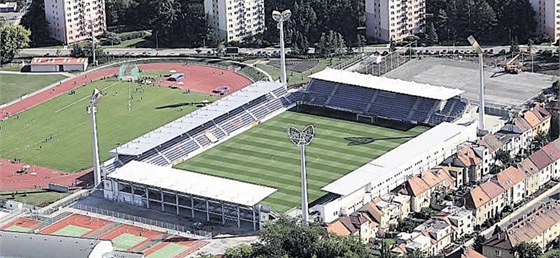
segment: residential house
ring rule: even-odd
[[[491,164],[494,162],[496,153],[497,151],[502,149],[503,147],[503,143],[493,134],[487,134],[478,140],[477,143],[478,145],[486,147],[490,156],[489,163]]]
[[[458,240],[459,239],[474,232],[474,219],[473,212],[463,207],[452,206],[448,206],[442,210],[442,211],[435,215],[435,217],[448,221],[452,228],[453,232],[452,241]]]
[[[463,146],[457,153],[451,156],[444,160],[441,164],[449,166],[459,167],[463,168],[463,182],[467,183],[470,182],[478,182],[482,177],[483,161],[481,157],[477,155],[471,146]]]
[[[435,167],[436,168],[445,170],[451,177],[453,181],[454,182],[452,187],[450,188],[458,189],[464,185],[464,180],[463,171],[464,169],[460,167],[456,167],[448,165],[444,165]]]
[[[511,166],[497,174],[491,179],[506,191],[506,203],[510,205],[518,204],[520,202],[526,197],[525,174],[516,168]]]
[[[444,220],[435,218],[431,218],[415,228],[413,233],[401,233],[397,235],[397,245],[393,250],[393,252],[404,255],[415,250],[419,250],[429,255],[434,255],[441,254],[444,249],[452,243],[452,239],[453,231],[450,224]]]
[[[377,229],[377,235],[384,236],[388,232],[396,228],[400,219],[407,217],[410,211],[410,202],[408,196],[400,196],[397,195],[386,197],[384,201],[382,198],[378,197],[364,205],[359,211],[367,215],[370,220],[378,224]]]
[[[554,163],[544,149],[540,149],[529,156],[529,158],[537,168],[539,172],[539,188],[540,188],[546,184],[547,182],[551,180],[552,176],[553,165]]]
[[[411,211],[416,212],[420,212],[422,208],[430,207],[433,198],[442,198],[445,194],[454,184],[451,175],[444,169],[435,168],[430,170],[425,171],[418,176],[414,176],[406,181],[404,184],[396,188],[395,192],[405,195],[410,196]]]
[[[535,193],[539,188],[539,170],[531,160],[532,159],[526,158],[521,161],[517,166],[519,170],[525,174],[525,183],[526,195],[529,196]]]
[[[514,247],[523,242],[530,242],[538,244],[545,251],[553,241],[557,240],[560,235],[560,203],[557,201],[551,201],[542,205],[516,221],[507,226],[505,230],[494,235],[483,244],[483,254],[489,257],[493,257],[514,258],[515,256],[512,251]]]
[[[359,237],[363,243],[367,243],[373,240],[376,236],[377,229],[378,223],[370,220],[368,216],[364,212],[356,211],[349,215],[341,218],[337,221],[328,225],[326,230],[338,235],[344,236],[351,235]]]
[[[473,249],[469,247],[462,247],[460,248],[454,252],[445,256],[445,258],[488,258]]]
[[[487,219],[494,218],[505,206],[505,190],[493,181],[488,181],[472,189],[465,197],[465,207],[473,212],[475,219],[475,225],[480,225],[484,223]]]
[[[539,103],[529,110],[523,113],[523,117],[532,128],[532,136],[533,140],[539,133],[544,133],[548,134],[550,127],[551,114],[543,107]]]

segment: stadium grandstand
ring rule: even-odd
[[[357,120],[375,120],[379,118],[415,124],[423,124],[433,126],[443,122],[454,122],[462,116],[468,105],[468,101],[460,97],[462,90],[430,85],[350,72],[341,70],[327,69],[310,76],[311,80],[305,92],[304,103],[309,105],[356,113]]]
[[[196,111],[186,115],[125,144],[121,145],[109,152],[114,158],[104,163],[103,169],[105,173],[111,173],[114,169],[134,160],[141,161],[161,166],[171,166],[199,153],[205,149],[238,134],[254,125],[259,123],[288,108],[295,104],[293,98],[287,98],[287,90],[282,84],[274,82],[257,82],[251,85],[223,98]]]
[[[267,219],[271,209],[258,203],[276,191],[276,189],[258,185],[166,167],[136,161],[132,161],[108,175],[104,183],[104,198],[115,201],[123,202],[149,209],[154,209],[159,211],[200,220],[217,222],[224,224],[233,222],[238,227],[242,227],[242,222],[256,231]]]

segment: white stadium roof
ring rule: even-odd
[[[348,195],[376,180],[384,180],[393,175],[389,174],[402,165],[402,160],[411,160],[415,159],[422,154],[435,147],[443,141],[447,140],[465,130],[465,126],[444,122],[414,138],[359,168],[322,188],[323,191],[334,193],[344,196]]]
[[[228,202],[248,206],[254,206],[267,197],[276,191],[276,189],[268,187],[233,180],[182,170],[154,165],[147,163],[135,161],[131,161],[122,167],[117,169],[112,173],[107,176],[108,178],[146,185],[177,192],[190,194]]]
[[[433,99],[445,100],[461,94],[465,91],[454,89],[438,86],[389,78],[363,74],[341,70],[327,68],[324,70],[316,73],[309,76],[309,78],[340,83],[363,87],[398,93],[416,96]]]
[[[248,102],[284,86],[280,83],[274,82],[264,82],[260,81],[254,83],[204,107],[199,109],[131,141],[116,148],[110,151],[111,153],[118,154],[136,156],[152,149],[185,133],[241,106]]]

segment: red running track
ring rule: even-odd
[[[33,165],[29,165],[26,173],[18,173],[18,171],[28,164],[13,161],[0,158],[0,191],[28,190],[35,189],[47,189],[49,183],[53,183],[70,187],[84,186],[87,182],[91,180],[91,170],[88,170],[75,173],[69,173],[48,168]]]
[[[201,65],[189,65],[177,63],[156,63],[152,64],[139,64],[140,70],[155,71],[166,71],[175,70],[185,74],[186,78],[181,86],[175,82],[161,81],[158,85],[165,86],[171,86],[203,93],[211,94],[212,90],[219,86],[225,85],[230,87],[229,94],[253,83],[249,78],[239,74],[232,70],[227,70]],[[74,77],[66,81],[26,98],[0,109],[0,120],[1,120],[52,99],[93,81],[112,76],[119,72],[119,67],[113,67],[89,72],[86,74]]]

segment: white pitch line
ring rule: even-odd
[[[78,100],[63,107],[55,111],[55,113],[57,113],[66,109],[78,103],[91,97],[92,96],[87,96]],[[108,89],[112,87],[118,83],[120,82],[116,82],[109,86],[106,86],[108,87],[102,89],[101,91]]]

